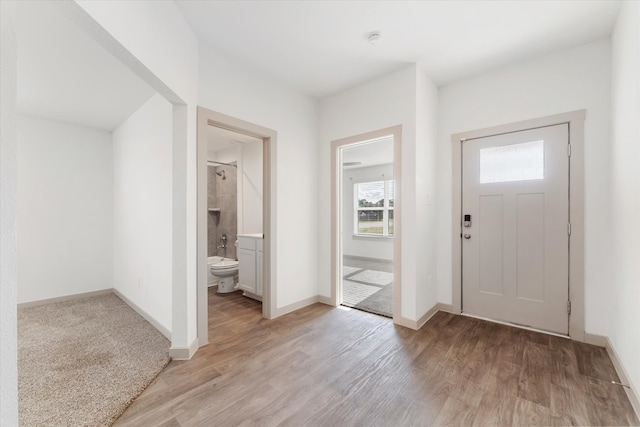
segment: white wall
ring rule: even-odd
[[[229,163],[237,162],[238,182],[238,190],[237,194],[238,200],[238,234],[251,234],[263,232],[263,141],[257,142],[247,142],[215,152],[208,152],[208,160]]]
[[[417,315],[420,316],[432,308],[438,302],[436,280],[438,267],[437,260],[437,209],[435,202],[437,183],[438,161],[438,104],[439,90],[424,73],[418,71],[416,89],[416,149],[415,158],[416,166],[415,187],[416,210],[415,235],[420,236],[416,241],[416,305]]]
[[[19,279],[18,302],[23,303],[113,288],[112,263],[113,246],[112,242],[113,220],[112,149],[111,136],[109,132],[19,115],[17,132],[18,142],[18,275]]]
[[[232,146],[223,150],[215,151],[208,151],[207,156],[207,160],[226,163],[230,163],[237,162],[240,157],[240,146]]]
[[[16,89],[17,85],[16,64],[17,60],[16,49],[15,26],[16,11],[15,2],[2,1],[0,5],[0,76],[0,142],[0,312],[0,419],[4,425],[11,426],[18,425],[17,366],[17,331],[16,318],[17,286],[16,201],[17,180],[16,139]]]
[[[197,206],[196,194],[197,144],[196,140],[198,84],[198,40],[181,14],[174,2],[147,2],[143,1],[113,2],[77,0],[73,2],[59,2],[60,6],[69,12],[70,18],[85,29],[88,33],[166,99],[173,103],[172,132],[173,162],[171,166],[173,179],[172,218],[173,247],[172,252],[172,347],[170,351],[174,356],[183,357],[186,349],[192,355],[197,341],[197,282],[196,278],[197,230],[196,218]]]
[[[277,179],[271,184],[277,218],[276,228],[272,230],[277,245],[275,277],[272,276],[271,283],[277,286],[277,307],[282,307],[317,295],[317,229],[318,225],[317,170],[318,102],[260,74],[243,65],[220,54],[209,47],[202,45],[200,51],[200,73],[199,104],[203,107],[272,129],[278,132],[275,150]]]
[[[343,173],[343,199],[342,203],[343,217],[343,255],[388,260],[393,260],[393,239],[381,237],[358,237],[354,236],[354,184],[365,182],[369,182],[393,179],[393,165],[389,164],[353,169],[345,169]]]
[[[582,109],[586,109],[585,134],[585,289],[586,332],[606,335],[610,315],[601,305],[610,300],[610,273],[608,267],[609,252],[607,244],[609,231],[607,207],[610,114],[609,109],[610,79],[610,41],[606,39],[526,62],[517,64],[440,88],[438,179],[438,301],[450,304],[452,296],[451,260],[452,186],[451,134]]]
[[[435,185],[436,169],[424,167],[434,160],[423,157],[435,153],[435,127],[424,129],[435,122],[437,99],[437,87],[414,65],[321,100],[321,125],[319,205],[322,209],[318,228],[320,279],[319,294],[326,296],[330,295],[330,256],[331,252],[329,231],[331,218],[330,205],[330,145],[331,141],[397,125],[402,125],[402,171],[394,175],[401,185],[400,195],[401,215],[399,219],[401,228],[402,265],[401,278],[402,285],[401,316],[410,320],[417,320],[428,310],[423,307],[429,304],[426,292],[422,303],[417,301],[418,287],[426,286],[429,274],[434,274],[435,261],[427,258],[429,254],[429,246],[436,242],[419,241],[431,226],[435,218],[418,218],[418,214],[428,215],[427,203],[428,193],[425,189]],[[425,128],[418,126],[417,121],[426,121]],[[431,306],[436,302],[434,297]]]
[[[640,2],[625,2],[622,6],[612,38],[612,129],[610,178],[612,247],[612,277],[603,287],[612,295],[612,305],[603,310],[611,320],[609,335],[610,339],[629,375],[631,383],[635,390],[636,396],[640,395],[640,331],[640,312],[638,308],[640,304],[640,230],[636,224],[640,210],[640,29]]]
[[[261,141],[254,143],[246,143],[241,146],[241,161],[239,167],[239,172],[242,176],[239,186],[238,200],[241,205],[241,210],[239,210],[238,227],[238,233],[263,233],[263,144]]]
[[[172,105],[157,93],[118,127],[113,133],[113,265],[113,287],[146,312],[168,331],[172,329],[172,170],[172,148],[171,129]]]

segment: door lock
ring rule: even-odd
[[[468,228],[471,227],[471,215],[467,214],[465,214],[464,217],[463,225]]]
[[[469,234],[464,234],[464,238],[466,239],[470,239],[471,237],[471,235]]]

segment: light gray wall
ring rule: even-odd
[[[1,142],[0,147],[0,420],[8,426],[18,425],[17,366],[17,329],[16,320],[17,288],[16,193],[17,189],[16,102],[16,89],[17,85],[16,66],[17,61],[15,32],[16,2],[1,1],[0,6],[0,76],[0,138]]]
[[[418,287],[429,287],[429,277],[436,276],[435,239],[425,240],[423,236],[435,227],[436,211],[427,201],[434,199],[430,189],[435,189],[436,169],[428,166],[435,161],[436,144],[437,88],[415,64],[338,94],[325,98],[321,102],[320,188],[319,195],[321,211],[318,230],[320,277],[319,294],[326,296],[330,295],[331,247],[330,233],[331,225],[330,197],[331,167],[330,161],[331,141],[349,137],[393,126],[402,125],[402,171],[394,171],[395,179],[401,183],[398,196],[401,206],[401,216],[395,215],[402,229],[401,243],[402,251],[401,280],[401,316],[412,321],[417,320],[437,303],[435,289],[431,292],[421,292]],[[421,125],[417,122],[425,122],[428,129]]]
[[[114,287],[131,301],[146,312],[168,331],[172,330],[172,209],[172,177],[171,104],[159,95],[155,95],[113,131],[114,211],[114,238],[113,265]]]
[[[640,268],[638,264],[640,257],[640,228],[636,225],[640,206],[640,2],[625,2],[622,6],[612,38],[612,118],[610,204],[612,251],[611,279],[606,282],[606,291],[612,295],[611,305],[602,307],[611,321],[609,337],[627,371],[636,396],[640,396],[640,331]]]
[[[277,307],[281,308],[316,296],[318,292],[318,259],[317,252],[318,202],[317,198],[318,188],[318,100],[300,93],[241,64],[205,45],[201,45],[199,61],[200,70],[199,103],[202,107],[266,127],[277,131],[277,143],[274,148],[276,178],[271,184],[271,202],[276,211],[271,229],[277,248],[270,270],[272,284],[277,287]]]
[[[587,332],[603,335],[607,335],[610,313],[600,308],[610,305],[611,294],[607,285],[610,281],[608,236],[610,232],[608,208],[610,105],[610,41],[605,39],[529,61],[512,65],[441,88],[439,104],[438,189],[438,301],[448,304],[452,302],[452,264],[451,251],[452,207],[452,134],[582,109],[586,109],[585,136],[585,306],[586,315],[585,324]]]
[[[19,241],[18,252],[18,274],[20,278],[18,290],[18,302],[23,303],[113,288],[113,173],[111,133],[93,129],[20,115],[18,122],[18,228]]]

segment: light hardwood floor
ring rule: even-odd
[[[313,426],[548,425],[640,425],[622,388],[610,383],[618,377],[604,349],[555,337],[439,311],[419,332],[393,325],[390,319],[356,310],[335,309],[319,303],[271,321],[261,319],[260,304],[237,293],[221,295],[209,292],[210,344],[202,349],[189,361],[173,361],[114,424],[121,426]]]

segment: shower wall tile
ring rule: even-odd
[[[215,167],[211,166],[207,166],[207,208],[218,208],[215,206],[216,200],[216,180]]]
[[[208,172],[208,185],[215,189],[213,199],[214,206],[220,209],[219,220],[215,228],[209,227],[208,244],[210,256],[214,255],[223,256],[228,258],[237,259],[237,253],[235,245],[237,238],[237,167],[221,165],[216,167],[212,167]],[[223,234],[227,234],[227,248],[218,250],[217,247]],[[216,172],[221,172],[224,171],[225,180],[220,176],[216,175]]]

